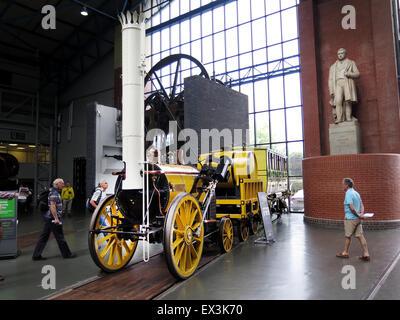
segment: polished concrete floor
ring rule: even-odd
[[[365,232],[371,256],[371,262],[364,262],[358,259],[361,249],[358,240],[354,239],[351,245],[349,259],[336,259],[335,254],[343,249],[344,239],[342,230],[327,229],[303,223],[303,214],[290,214],[283,217],[280,222],[274,224],[276,242],[267,245],[253,243],[261,234],[253,236],[245,243],[239,243],[230,253],[222,255],[200,270],[188,280],[179,283],[160,295],[155,299],[206,300],[221,299],[225,300],[314,299],[342,300],[353,299],[400,299],[400,264],[399,260],[400,244],[400,229]],[[0,260],[0,272],[6,279],[0,282],[0,300],[27,299],[43,299],[69,288],[94,280],[100,275],[89,254],[87,240],[90,217],[81,210],[76,210],[74,217],[64,220],[64,229],[67,241],[72,251],[79,256],[71,260],[62,259],[55,240],[49,240],[43,254],[48,260],[33,262],[31,258],[35,243],[25,246],[21,251],[21,255],[15,259]],[[37,237],[42,227],[42,221],[38,212],[30,215],[21,215],[19,219],[18,234],[20,238]],[[43,289],[41,285],[44,274],[41,269],[46,265],[53,265],[56,271],[56,289]],[[131,263],[141,261],[142,253],[139,247]],[[163,247],[159,244],[151,246],[152,254],[160,253]],[[354,274],[352,287],[346,290],[341,284],[351,283],[347,279]],[[350,265],[351,274],[347,271]]]

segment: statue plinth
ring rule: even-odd
[[[362,151],[360,126],[358,120],[349,121],[341,122],[337,124],[330,124],[329,129],[330,153],[331,155],[354,154],[358,154]]]

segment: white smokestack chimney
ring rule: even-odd
[[[123,184],[123,190],[142,189],[142,179],[140,172],[143,167],[144,157],[144,83],[145,61],[145,31],[144,14],[130,13],[129,10],[126,14],[122,14],[119,18],[122,25],[122,149],[123,159],[126,164],[126,179]]]

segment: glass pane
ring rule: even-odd
[[[303,190],[303,179],[300,177],[297,178],[290,178],[289,181],[289,187],[291,194],[290,204],[289,207],[291,212],[304,212],[304,193],[298,191]]]
[[[295,6],[294,8],[283,11],[282,12],[282,31],[283,41],[293,39],[298,37],[297,22],[297,10]]]
[[[237,71],[238,69],[238,57],[235,57],[227,59],[227,71]]]
[[[237,25],[237,11],[236,2],[234,1],[226,5],[225,6],[226,28],[229,28]]]
[[[224,23],[225,25],[224,18],[224,7],[219,7],[213,11],[214,31],[214,33],[224,30]]]
[[[240,92],[248,96],[248,107],[249,113],[250,113],[254,112],[253,101],[253,84],[251,83],[243,85],[240,86]]]
[[[181,15],[190,11],[190,7],[189,6],[190,0],[179,0],[180,2],[180,13]]]
[[[283,82],[283,78],[281,77],[275,77],[277,78],[272,78],[269,80],[269,84],[270,104],[270,109],[284,108],[284,99]]]
[[[191,43],[191,56],[200,61],[202,61],[201,52],[201,40],[198,40]]]
[[[281,3],[281,8],[282,10],[296,5],[296,0],[282,0]]]
[[[288,57],[298,55],[299,53],[299,51],[298,40],[292,40],[294,41],[285,42],[283,45],[283,49],[284,57]]]
[[[278,60],[282,58],[282,47],[280,43],[279,45],[275,45],[270,47],[268,47],[268,61],[273,61]]]
[[[240,53],[247,52],[251,51],[251,39],[250,34],[251,36],[251,30],[250,23],[247,23],[247,24],[239,26],[239,45],[240,49],[239,51]]]
[[[295,73],[284,77],[286,78],[285,79],[285,89],[286,107],[295,106],[301,105],[301,100],[300,79],[300,75],[299,73]]]
[[[202,48],[203,50],[202,63],[205,64],[213,61],[213,53],[212,36],[208,36],[208,37],[202,39]]]
[[[266,80],[261,80],[263,81],[258,81],[254,83],[254,88],[255,94],[254,98],[255,102],[255,111],[263,111],[268,109],[268,81]]]
[[[256,122],[256,138],[257,144],[269,143],[270,142],[269,131],[269,116],[268,112],[261,112],[263,113],[259,113],[255,114]]]
[[[219,60],[225,58],[225,40],[224,36],[225,36],[224,32],[220,32],[220,33],[214,35],[214,58],[215,60]]]
[[[179,33],[180,35],[179,28],[179,24],[178,24],[171,26],[171,47],[175,47],[179,45],[180,44]]]
[[[171,29],[167,28],[161,31],[161,50],[163,51],[170,48],[170,30]]]
[[[268,16],[267,17],[267,43],[268,45],[272,45],[281,42],[281,33],[280,18],[280,14],[278,13]]]
[[[256,19],[265,15],[265,13],[264,0],[251,0],[251,7],[252,19]],[[262,20],[264,20],[263,18]]]
[[[252,58],[252,54],[250,53],[246,53],[248,54],[243,54],[239,56],[240,58],[240,69],[247,68],[247,69],[241,71],[241,75],[242,73],[243,77],[247,77],[252,75],[250,67],[253,65]]]
[[[194,40],[198,39],[201,37],[200,26],[201,26],[200,21],[200,16],[196,16],[191,19],[191,39]]]
[[[250,145],[254,145],[254,114],[249,114],[249,143]]]
[[[179,9],[180,10],[179,6],[179,2],[181,1],[177,0],[172,0],[174,1],[170,1],[170,3],[171,11],[170,9],[171,19],[172,19],[180,15]]]
[[[239,0],[237,1],[238,5],[238,18],[239,24],[250,21],[250,10],[249,1],[247,0]]]
[[[169,6],[165,7],[165,8],[161,10],[161,23],[168,21],[170,18],[169,9],[170,7]]]
[[[285,121],[284,110],[275,110],[277,111],[272,111],[270,112],[271,122],[271,142],[281,142],[286,141],[285,130]]]
[[[266,40],[265,25],[265,21],[264,19],[260,19],[252,23],[252,28],[253,46],[253,50],[259,49],[260,48],[264,48],[266,45]]]
[[[212,34],[212,13],[211,11],[207,11],[209,12],[205,12],[201,17],[202,21],[202,33],[203,37],[208,35]]]
[[[271,144],[271,149],[280,154],[286,156],[286,143],[279,143],[275,144]]]
[[[190,48],[190,44],[185,44],[187,45],[184,45],[180,47],[180,51],[181,53],[191,55]]]
[[[238,42],[237,33],[237,29],[236,27],[226,31],[226,41],[227,57],[230,57],[238,54]]]
[[[253,56],[254,64],[257,65],[264,64],[267,60],[266,54],[266,50],[264,49],[260,49],[258,50],[253,52]],[[265,70],[264,72],[266,72]]]
[[[303,138],[302,121],[302,112],[301,107],[298,107],[294,108],[290,108],[286,110],[287,130],[287,138],[289,141],[298,140],[302,140]]]
[[[295,142],[291,143],[288,143],[289,161],[289,176],[302,176],[302,171],[303,149],[303,142]]]
[[[189,1],[190,3],[190,10],[193,10],[199,8],[201,5],[201,0],[191,0]],[[178,0],[173,0],[176,1]]]
[[[280,0],[267,0],[266,3],[266,13],[269,14],[276,12],[280,10]]]
[[[157,32],[152,35],[152,54],[160,52],[160,32]]]
[[[188,20],[181,22],[181,44],[184,44],[190,41],[190,21]]]
[[[225,67],[225,60],[222,60],[214,63],[214,68],[215,74],[217,79],[222,81],[224,82],[226,81],[225,72],[226,74]]]

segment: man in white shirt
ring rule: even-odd
[[[106,180],[102,180],[100,184],[100,185],[93,194],[92,199],[91,197],[90,204],[95,208],[97,208],[98,204],[106,197],[106,193],[105,192],[108,187],[108,183]]]

